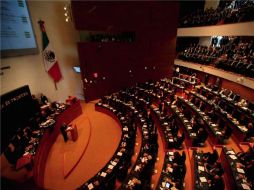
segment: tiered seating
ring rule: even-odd
[[[186,135],[184,136],[186,137],[185,140],[187,146],[190,147],[194,144],[193,143],[197,137],[196,134],[192,128],[192,124],[186,119],[184,115],[178,107],[174,105],[170,105],[172,106],[170,107],[173,114],[177,116],[177,122],[181,124],[182,125],[184,129],[183,131],[184,131]]]
[[[183,104],[185,99],[178,97],[178,100],[176,104],[179,109],[182,113],[186,119],[184,122],[185,122],[186,124],[189,119],[191,121],[191,125],[188,125],[187,129],[189,130],[187,131],[191,131],[190,135],[194,137],[192,142],[191,146],[202,146],[206,145],[204,144],[207,138],[208,138],[208,134],[205,129],[204,122],[203,124],[202,120],[197,120],[196,117],[191,117],[191,111],[189,111],[187,110],[185,105]]]
[[[141,149],[136,162],[132,169],[130,173],[124,181],[121,186],[120,189],[149,189],[151,184],[151,178],[153,171],[158,149],[157,138],[157,133],[153,125],[149,119],[148,118],[147,110],[143,108],[144,109],[139,109],[138,119],[139,117],[142,133],[142,144]],[[138,108],[140,108],[141,103],[143,102],[136,101],[132,102],[130,99],[129,103]],[[126,97],[124,93],[120,93],[125,97],[121,97],[126,100],[136,95],[132,94],[132,96],[126,95]],[[123,102],[121,102],[124,104],[129,105]]]
[[[220,51],[219,53],[218,48],[213,48],[211,47],[209,48],[205,46],[198,45],[194,45],[194,46],[189,47],[182,52],[181,51],[178,55],[178,58],[185,61],[193,62],[201,64],[205,64],[207,65],[212,63],[217,58],[223,53],[221,52]]]
[[[222,69],[236,73],[248,76],[249,77],[254,77],[253,70],[254,72],[254,61],[253,50],[254,46],[253,41],[247,42],[243,42],[237,37],[233,38],[229,37],[223,37],[220,47],[213,47],[211,43],[210,47],[198,45],[193,45],[187,48],[183,51],[179,53],[178,58],[182,60],[201,64],[210,65],[210,64]]]
[[[218,134],[219,142],[221,143],[225,143],[225,140],[229,139],[233,131],[231,128],[231,127],[225,125],[225,121],[226,123],[224,116],[222,115],[221,114],[220,110],[218,110],[214,108],[214,104],[205,97],[194,91],[190,91],[189,94],[188,100],[197,105],[198,100],[200,100],[206,105],[205,110],[206,116],[207,114],[210,118],[212,123],[216,125],[216,127],[220,129],[220,133]],[[223,138],[220,138],[220,136],[223,136]],[[202,104],[200,107],[202,108]]]
[[[196,85],[200,84],[200,80],[194,76],[184,75],[186,74],[180,74],[180,72],[178,77],[172,77],[172,82],[175,83],[180,84],[178,83],[183,84],[181,85],[187,87],[185,88],[193,89]]]
[[[108,163],[93,177],[77,189],[92,190],[90,189],[107,190],[113,190],[115,186],[116,179],[123,180],[127,174],[128,168],[130,165],[135,143],[135,134],[136,129],[133,118],[130,116],[131,115],[134,114],[135,110],[128,110],[111,97],[105,98],[100,102],[96,104],[97,109],[102,108],[107,110],[113,113],[118,119],[122,127],[122,134],[120,142],[118,147],[114,154]],[[126,115],[125,113],[130,114],[130,115]]]
[[[159,182],[156,189],[158,190],[171,189],[177,189],[181,190],[184,189],[184,179],[186,172],[186,164],[185,166],[186,155],[184,151],[182,154],[182,156],[179,151],[169,151],[165,153],[165,157],[163,167],[162,173],[161,173]]]
[[[199,93],[206,95],[209,98],[211,103],[215,106],[215,110],[220,110],[221,116],[222,117],[226,118],[233,130],[235,135],[239,141],[247,141],[248,139],[249,138],[254,136],[253,127],[253,118],[252,114],[248,116],[247,114],[242,114],[238,112],[238,109],[234,109],[230,102],[217,91],[213,91],[212,89],[206,87],[202,87],[201,90],[203,90]]]
[[[172,90],[175,95],[175,92],[182,93],[184,93],[185,88],[186,87],[181,84],[183,83],[172,83],[175,82],[177,81],[173,81],[173,82],[170,80],[172,79],[164,78],[163,80],[162,78],[160,82],[163,84],[166,84],[173,87]]]
[[[165,149],[180,148],[185,138],[184,134],[181,136],[177,136],[179,127],[176,124],[174,116],[170,116],[166,113],[168,112],[165,104],[171,105],[169,104],[171,103],[167,101],[168,96],[172,95],[172,92],[167,89],[164,88],[161,84],[157,82],[155,86],[154,83],[150,83],[149,88],[150,89],[145,89],[138,87],[136,88],[141,92],[139,93],[143,93],[152,99],[158,101],[153,101],[159,103],[159,108],[157,107],[150,106],[150,108],[153,112],[154,120],[157,121],[159,128],[160,132],[162,133],[164,138],[162,138],[164,143],[164,147]],[[157,92],[161,95],[156,96]],[[165,94],[162,92],[166,91]]]
[[[151,189],[151,178],[154,171],[154,166],[158,151],[157,134],[157,127],[161,133],[162,139],[165,145],[163,150],[172,149],[171,151],[166,152],[163,169],[159,182],[156,187],[158,190],[175,188],[178,189],[184,189],[184,178],[186,170],[185,162],[185,151],[191,152],[192,151],[186,148],[182,156],[180,156],[180,151],[174,150],[180,148],[184,140],[187,147],[191,148],[204,145],[209,149],[209,143],[205,144],[208,135],[214,144],[221,144],[230,137],[224,129],[220,128],[220,120],[215,119],[212,113],[215,103],[212,96],[204,94],[207,90],[210,94],[212,90],[203,87],[204,90],[196,92],[191,90],[187,99],[178,96],[175,87],[169,79],[164,79],[157,82],[147,82],[128,89],[122,90],[107,97],[103,97],[96,107],[101,107],[110,111],[117,117],[123,128],[123,133],[121,141],[117,150],[112,158],[99,173],[79,188],[82,189],[114,189],[116,179],[122,182],[120,189],[124,190],[137,189]],[[224,171],[218,159],[218,154],[215,150],[213,153],[205,153],[198,151],[194,148],[193,154],[191,160],[193,160],[194,185],[194,189],[209,189],[224,189]],[[134,148],[136,125],[141,129],[142,141],[141,148],[136,161],[128,174],[128,172]],[[178,136],[179,132],[178,126],[183,128],[183,132],[182,136]],[[221,117],[219,114],[215,117]]]
[[[201,151],[193,150],[193,156],[192,154],[193,162],[193,166],[194,176],[193,174],[194,182],[194,189],[197,190],[213,190],[211,189],[223,190],[225,186],[223,177],[224,169],[223,169],[221,164],[218,159],[219,157],[217,152],[215,149],[212,154],[211,152],[204,153]]]
[[[165,114],[158,109],[160,108],[154,108],[153,110],[156,118],[159,123],[161,131],[162,131],[164,144],[165,149],[170,149],[174,148],[178,149],[182,147],[181,146],[185,138],[185,135],[183,134],[180,136],[178,136],[178,133],[179,127],[178,127],[176,122],[175,121],[175,116],[173,115],[170,116],[164,115]]]
[[[203,112],[204,110],[202,111],[198,108],[191,102],[190,102],[187,100],[180,97],[178,99],[182,102],[183,102],[191,108],[195,113],[198,117],[202,119],[207,127],[208,130],[207,131],[212,135],[209,137],[213,136],[213,138],[211,138],[213,143],[215,144],[219,143],[223,143],[225,139],[230,137],[228,135],[224,137],[225,132],[224,130],[219,128],[218,124],[216,124],[212,122],[210,117]]]
[[[60,114],[66,110],[69,106],[68,104],[60,103],[53,102],[53,103],[42,106],[42,114],[31,118],[27,126],[22,130],[18,128],[17,134],[14,135],[10,141],[9,145],[4,152],[5,155],[10,164],[14,165],[15,168],[18,169],[28,164],[32,164],[32,159],[36,154],[39,145],[45,132],[48,132],[48,130],[54,130],[57,118]]]
[[[246,1],[242,0],[240,1],[230,2],[224,1],[228,4],[227,5],[221,6],[219,6],[215,9],[211,8],[204,10],[197,10],[197,11],[185,16],[184,17],[180,19],[180,24],[179,22],[180,27],[185,27],[202,26],[219,24],[228,23],[234,23],[247,21],[254,20],[253,12],[254,10],[254,5],[252,1],[248,0]]]
[[[251,188],[253,185],[246,175],[246,169],[247,169],[244,164],[243,165],[238,157],[238,156],[233,149],[228,149],[230,148],[223,147],[223,149],[221,157],[222,161],[224,164],[227,177],[228,183],[230,186],[229,188],[233,190],[251,190]]]

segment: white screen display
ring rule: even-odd
[[[27,52],[27,53],[23,50],[29,50],[32,54],[31,50],[36,50],[37,53],[37,46],[30,18],[29,13],[26,2],[25,0],[12,0],[10,1],[1,1],[1,53],[3,52],[14,51],[18,52],[18,50],[22,50],[21,53],[26,54],[30,54]]]

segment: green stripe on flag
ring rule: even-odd
[[[49,43],[49,40],[47,36],[46,32],[42,32],[43,44],[43,50],[45,50]]]

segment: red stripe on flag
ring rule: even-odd
[[[54,62],[56,63],[48,70],[49,75],[52,77],[55,82],[58,82],[62,77],[62,75],[59,67],[58,62]]]

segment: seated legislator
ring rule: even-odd
[[[222,178],[223,177],[221,177],[217,175],[216,175],[211,178],[213,179],[208,180],[209,188],[209,190],[224,190],[225,186],[224,182]]]
[[[193,140],[193,145],[196,146],[203,146],[204,144],[204,143],[208,137],[208,133],[202,128],[199,128],[196,135],[197,137],[197,138]]]
[[[174,156],[173,163],[177,163],[179,165],[184,165],[186,158],[186,154],[184,150],[181,156],[180,154],[177,150],[175,153],[174,151]]]
[[[233,129],[230,127],[228,126],[224,128],[221,132],[221,134],[219,138],[225,139],[229,139],[229,138],[233,132]]]
[[[67,126],[64,122],[60,128],[60,130],[65,142],[69,141],[68,140],[67,131],[66,130],[68,126]]]
[[[214,176],[217,175],[221,177],[224,173],[224,169],[222,167],[221,163],[217,161],[213,164],[211,164],[213,165],[207,164],[206,163],[205,168],[207,172],[210,176]]]
[[[248,179],[248,180],[253,182],[254,180],[254,160],[250,160],[252,161],[250,163],[246,165],[246,175]]]
[[[248,130],[246,134],[246,136],[244,140],[246,141],[250,140],[250,138],[254,137],[254,127],[252,122],[249,122],[247,126],[245,126],[249,129]]]
[[[183,132],[182,136],[178,136],[174,138],[174,147],[178,149],[182,147],[181,146],[185,138],[185,136]]]
[[[199,105],[199,109],[203,112],[205,111],[206,107],[206,105],[201,101]]]
[[[246,100],[242,98],[241,101],[240,101],[236,104],[241,107],[247,107],[248,104]]]
[[[218,159],[219,158],[218,153],[216,150],[213,150],[213,153],[208,152],[203,155],[204,161],[208,164],[213,165]]]
[[[254,155],[254,148],[252,147],[250,147],[247,152],[238,152],[237,155],[238,158],[242,164],[247,164],[251,162],[252,159],[253,161]]]

